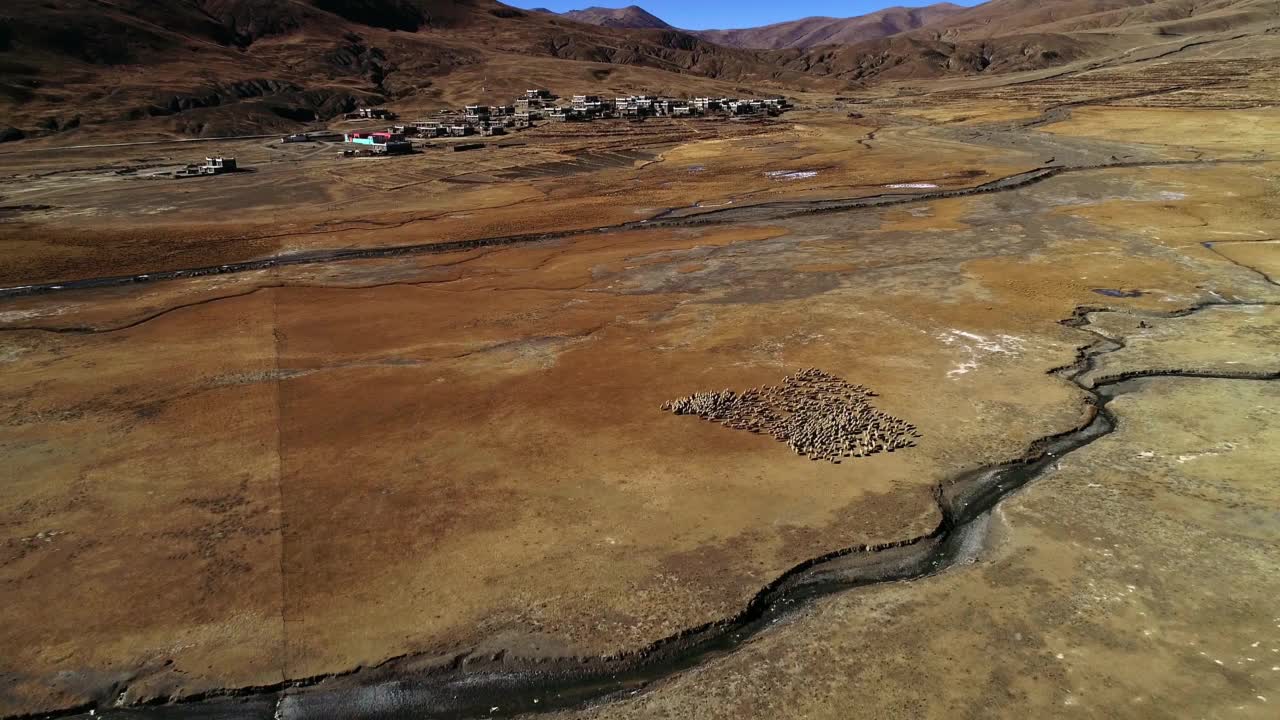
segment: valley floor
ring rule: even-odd
[[[678,121],[532,130],[510,147],[372,161],[335,158],[329,149],[244,140],[217,147],[257,172],[179,182],[145,175],[183,160],[190,148],[110,148],[4,156],[14,175],[0,180],[0,443],[8,501],[0,509],[0,714],[177,717],[488,717],[549,709],[566,717],[1272,717],[1280,695],[1277,496],[1280,374],[1280,114],[1271,98],[1222,108],[1196,97],[1170,108],[1089,96],[1062,102],[1062,80],[1012,88],[943,88],[915,97],[818,98],[776,121],[724,124]],[[661,410],[663,403],[693,393],[766,387],[809,367],[870,388],[874,407],[918,427],[916,446],[833,462],[802,457],[772,437]]]

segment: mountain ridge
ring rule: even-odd
[[[636,5],[631,5],[621,8],[608,8],[595,6],[558,13],[559,17],[600,26],[623,29],[674,29],[672,25]]]
[[[844,17],[813,16],[758,27],[693,31],[698,36],[715,43],[732,47],[765,49],[806,48],[835,44],[851,44],[883,38],[935,24],[966,9],[953,3],[944,2],[920,7],[894,6],[860,16]]]
[[[854,43],[763,49],[729,47],[675,28],[620,28],[587,24],[558,15],[519,9],[491,0],[63,0],[10,0],[0,16],[0,141],[63,134],[146,133],[148,137],[209,136],[294,131],[338,116],[358,106],[386,104],[408,114],[478,102],[505,102],[528,87],[548,87],[564,92],[736,95],[842,91],[871,83],[1038,70],[1092,57],[1113,56],[1139,45],[1168,42],[1170,36],[1264,27],[1280,14],[1280,0],[995,0],[911,30],[890,22],[893,33]]]

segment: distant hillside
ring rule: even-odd
[[[544,86],[567,92],[578,90],[749,94],[734,88],[837,87],[838,81],[779,69],[752,51],[725,48],[671,29],[638,30],[591,26],[557,16],[520,10],[491,0],[8,0],[0,9],[0,137],[9,140],[127,125],[151,133],[204,136],[291,131],[306,123],[325,121],[361,105],[388,104],[421,109],[508,99],[528,86]]]
[[[966,9],[957,5],[945,2],[918,8],[892,7],[866,15],[846,18],[813,17],[758,27],[741,29],[693,31],[698,36],[715,43],[733,47],[770,49],[815,47],[821,45],[840,44],[844,45],[879,39],[945,21]]]
[[[529,87],[546,87],[562,92],[750,95],[783,92],[837,92],[867,83],[1025,71],[1118,54],[1138,45],[1225,31],[1264,35],[1280,29],[1280,0],[995,0],[968,10],[945,4],[915,9],[894,8],[856,19],[796,21],[789,35],[775,30],[765,49],[732,48],[669,26],[635,7],[612,11],[658,27],[622,27],[588,24],[567,16],[522,10],[489,0],[8,0],[0,8],[0,143],[52,135],[211,136],[293,131],[332,119],[360,105],[385,105],[409,115],[468,103],[505,101]]]
[[[589,7],[585,9],[569,11],[560,14],[563,18],[594,25],[606,27],[626,29],[670,29],[672,26],[638,6],[633,5],[622,8]]]
[[[925,30],[943,39],[996,37],[1012,33],[1044,33],[1118,31],[1177,35],[1190,33],[1219,31],[1249,23],[1280,19],[1280,3],[1275,0],[991,0],[983,4],[959,12]]]
[[[989,40],[963,40],[954,42],[916,37],[911,34],[901,34],[852,45],[831,45],[807,50],[791,49],[772,51],[773,61],[778,67],[840,79],[850,83],[893,80],[914,80],[956,75],[995,74],[1041,69],[1091,57],[1116,49],[1110,37],[1105,35],[1016,34]]]

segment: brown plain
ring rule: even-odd
[[[259,172],[183,183],[117,174],[138,152],[107,148],[5,157],[15,173],[0,188],[16,210],[0,222],[6,286],[256,259],[296,250],[366,248],[615,226],[677,209],[690,216],[746,206],[740,220],[580,233],[496,247],[319,264],[4,299],[0,307],[0,452],[6,461],[0,617],[0,714],[46,713],[94,702],[152,703],[335,673],[405,655],[445,661],[460,654],[507,652],[510,658],[611,656],[737,612],[763,586],[799,563],[839,548],[898,541],[931,532],[941,520],[933,489],[968,469],[1021,457],[1035,440],[1082,426],[1095,411],[1083,389],[1047,372],[1072,362],[1097,337],[1059,322],[1084,305],[1145,318],[1216,301],[1277,303],[1274,197],[1280,166],[1268,144],[1280,127],[1275,109],[1184,106],[1160,112],[1167,122],[1137,125],[1134,110],[1103,99],[1079,114],[1055,109],[1064,81],[1046,80],[1002,87],[931,86],[924,96],[869,91],[858,120],[829,95],[782,119],[749,124],[649,123],[642,130],[532,131],[525,147],[354,163],[247,139],[226,145]],[[1153,436],[1167,455],[1199,446],[1164,432],[1183,418],[1170,381],[1121,404],[1122,433],[1069,462],[1019,502],[994,565],[960,567],[940,578],[834,598],[740,653],[662,686],[638,701],[588,710],[586,714],[712,716],[703,701],[760,654],[756,713],[803,694],[815,715],[846,716],[879,680],[830,682],[831,693],[810,695],[787,680],[811,675],[835,649],[864,666],[918,665],[954,698],[971,686],[968,671],[1007,647],[960,621],[979,606],[1023,638],[1077,627],[1036,603],[1099,577],[1069,569],[1087,530],[1069,526],[1076,508],[1101,538],[1108,511],[1080,503],[1080,486],[1103,471],[1109,482],[1142,482],[1112,469]],[[807,367],[876,389],[876,408],[920,426],[919,446],[833,464],[801,459],[772,439],[661,412],[663,401],[708,389],[764,386]],[[1145,329],[1098,316],[1098,328],[1160,344],[1116,354],[1098,372],[1144,369],[1163,356],[1213,370],[1235,361],[1268,371],[1275,319],[1265,312],[1255,326],[1162,318]],[[1125,523],[1164,514],[1229,524],[1238,512],[1270,539],[1263,484],[1273,462],[1251,444],[1260,461],[1205,471],[1222,493],[1249,492],[1248,502],[1189,508],[1183,498],[1123,510]],[[1078,169],[1019,189],[840,212],[784,214],[759,205],[912,192],[885,186],[926,183],[953,190],[1045,166],[1049,159]],[[979,688],[1012,688],[1000,714],[1066,699],[1045,654],[1016,654]],[[1228,616],[1217,603],[1178,605],[1179,632],[1242,634],[1272,614],[1262,580]],[[1272,390],[1220,391],[1206,384],[1193,398],[1213,418],[1270,406]],[[528,177],[529,168],[628,146],[651,157],[562,176]],[[1223,73],[1245,40],[1183,59],[1205,74]],[[1206,593],[1235,576],[1212,573],[1170,579],[1172,593]],[[926,702],[903,687],[882,696],[884,714],[909,714]],[[901,642],[866,628],[866,618],[910,613]],[[1094,625],[1097,663],[1137,663]],[[1196,143],[1186,130],[1199,122],[1249,128]],[[1169,672],[1175,686],[1137,685],[1183,698],[1201,675]],[[1240,578],[1267,578],[1275,557],[1259,550]],[[1276,674],[1248,675],[1253,695],[1276,695]],[[1260,83],[1235,89],[1274,102],[1275,87]],[[1171,542],[1194,545],[1194,533],[1161,525]],[[1079,688],[1110,688],[1107,673],[1093,671]],[[1134,530],[1143,563],[1162,553]],[[1142,61],[1125,77],[1140,83],[1157,61]],[[1226,422],[1213,437],[1237,438],[1248,428]],[[1242,699],[1215,689],[1209,711]],[[1152,650],[1164,667],[1180,658],[1163,645]],[[816,173],[780,181],[771,171]]]

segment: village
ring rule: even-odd
[[[437,138],[504,135],[508,131],[532,127],[540,122],[585,122],[611,119],[641,121],[649,117],[717,117],[723,119],[775,116],[792,107],[784,97],[756,99],[697,97],[687,99],[638,95],[609,98],[598,95],[573,95],[567,103],[547,89],[531,89],[508,105],[467,105],[461,111],[440,110],[434,118],[393,125],[381,131],[354,130],[344,133],[343,140],[353,146],[361,146],[370,154],[400,154],[413,152],[412,137]],[[397,120],[395,113],[381,108],[361,108],[347,115],[347,120]],[[283,142],[302,142],[323,139],[312,134],[286,136]],[[475,144],[454,145],[455,150],[475,149],[483,146]],[[346,153],[357,154],[361,148],[351,148]]]
[[[420,142],[415,145],[414,139],[425,140],[499,136],[544,124],[589,122],[599,120],[643,121],[647,118],[701,118],[733,121],[776,116],[794,107],[782,96],[759,99],[716,97],[677,98],[646,95],[631,95],[609,98],[598,95],[573,95],[566,101],[546,89],[530,89],[507,105],[466,105],[460,110],[440,110],[431,118],[399,123],[397,113],[385,108],[363,107],[346,114],[343,120],[349,123],[384,121],[393,123],[381,129],[315,130],[284,135],[279,141],[284,144],[329,142],[342,144],[341,157],[382,157],[411,154],[421,149],[435,147],[464,151],[481,149],[486,145],[481,142],[453,142],[442,145]],[[233,157],[211,156],[202,164],[193,164],[171,174],[176,178],[205,177],[244,170]]]

